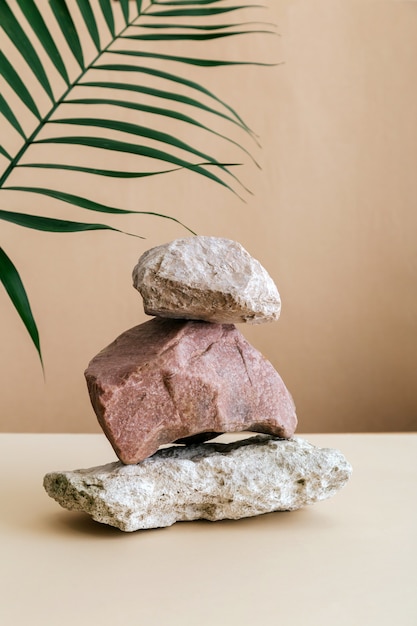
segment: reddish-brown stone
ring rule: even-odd
[[[276,370],[259,352],[248,343],[234,325],[156,318],[125,332],[92,359],[85,373],[91,400],[99,422],[120,460],[128,465],[138,463],[154,453],[160,445],[201,434],[200,440],[212,437],[214,433],[254,431],[286,438],[293,436],[297,422],[293,400]]]

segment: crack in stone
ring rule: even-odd
[[[253,386],[253,383],[249,373],[246,361],[242,350],[237,341],[235,341],[235,345],[244,365],[245,370],[249,381],[251,386]]]
[[[201,358],[208,352],[211,350],[214,345],[218,343],[217,341],[214,341],[210,343],[204,350],[194,353],[191,358],[193,360]]]

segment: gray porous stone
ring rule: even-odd
[[[160,446],[179,440],[197,436],[201,441],[212,438],[217,433],[251,431],[287,438],[294,434],[297,423],[294,403],[290,394],[276,370],[243,336],[234,325],[156,318],[125,332],[92,359],[85,373],[91,401],[100,424],[120,460],[127,464],[136,464],[157,451]]]
[[[136,465],[127,465],[117,462],[99,467],[47,474],[44,479],[44,486],[48,494],[66,509],[87,512],[94,520],[128,531],[169,526],[178,521],[236,519],[277,511],[290,511],[330,497],[346,484],[351,474],[351,467],[340,451],[333,449],[320,449],[298,437],[283,441],[262,435],[229,444],[210,443],[188,446],[175,446],[158,451],[155,455]]]
[[[262,265],[256,260],[237,242],[223,238],[196,236],[176,240],[149,250],[142,255],[133,271],[133,285],[143,296],[145,312],[150,315],[173,318],[202,320],[217,323],[238,323],[243,322],[256,323],[273,321],[278,319],[281,307],[280,297],[274,282]]]

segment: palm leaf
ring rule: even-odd
[[[130,172],[104,169],[89,167],[85,167],[78,165],[70,165],[51,163],[26,163],[16,166],[22,168],[54,169],[82,172],[95,175],[119,178],[139,178],[153,176],[178,171],[183,168],[179,167],[156,171],[148,172]]]
[[[11,156],[6,150],[3,146],[0,145],[0,154],[1,154],[5,157],[10,161],[12,161],[12,157]]]
[[[161,78],[167,81],[198,92],[206,96],[229,111],[232,115],[248,133],[252,134],[252,132],[235,110],[229,105],[218,97],[212,92],[203,86],[182,76],[164,71],[159,70],[151,67],[140,66],[129,64],[96,64],[94,67],[95,70],[110,70],[118,72],[118,71],[137,72],[157,78]],[[135,51],[127,52],[116,51],[117,53],[135,56]],[[221,115],[216,109],[209,108],[211,113]],[[202,102],[197,105],[200,107],[204,106]],[[233,121],[229,116],[226,119]],[[73,100],[67,100],[70,102]]]
[[[116,228],[101,224],[82,223],[65,220],[35,216],[0,210],[0,219],[31,228],[53,232],[79,232],[89,230],[111,230],[143,239],[144,237],[135,234],[127,233]],[[46,189],[27,187],[7,187],[7,189],[36,193],[57,199],[88,210],[121,215],[126,214],[149,215],[174,221],[194,235],[197,234],[174,217],[151,211],[143,211],[125,210],[107,206],[76,195]]]
[[[125,234],[131,234],[103,224],[78,222],[45,217],[12,211],[0,210],[0,219],[16,225],[31,229],[47,232],[61,233],[82,232],[92,230],[110,230]],[[137,235],[131,235],[136,237],[143,238]]]
[[[218,7],[214,8],[208,7],[176,9],[163,10],[150,13],[153,17],[204,17],[222,14],[250,8],[259,8],[259,5],[239,5],[241,6]],[[157,3],[153,3],[155,7]]]
[[[16,268],[10,259],[0,246],[0,279],[8,294],[19,316],[24,324],[37,351],[42,365],[43,366],[42,358],[39,335],[36,323],[34,319],[26,292],[19,274]]]
[[[151,3],[156,6],[175,6],[198,5],[203,5],[216,4],[224,0],[170,0],[166,2],[159,2],[155,0]]]
[[[72,136],[68,137],[59,137],[35,141],[39,144],[49,143],[85,146],[98,148],[146,157],[170,163],[202,175],[232,190],[233,189],[218,177],[197,164],[190,162],[161,150],[155,149],[147,146],[98,137],[77,137]]]
[[[228,37],[251,34],[255,33],[260,34],[276,34],[268,30],[254,30],[252,31],[238,31],[228,32],[206,33],[203,34],[199,33],[188,33],[184,34],[180,33],[170,34],[163,34],[157,33],[153,34],[133,35],[127,35],[123,38],[127,39],[147,41],[198,41],[211,40]]]
[[[199,82],[188,78],[189,66],[204,68],[253,64],[250,60],[233,61],[196,54],[195,49],[201,42],[257,33],[266,34],[273,32],[269,23],[230,19],[243,10],[252,9],[254,5],[235,4],[221,0],[169,0],[165,2],[117,0],[51,0],[46,4],[31,0],[0,0],[0,26],[15,47],[11,56],[5,52],[7,45],[0,52],[0,73],[10,89],[33,115],[30,129],[28,120],[13,104],[6,93],[0,95],[0,111],[6,124],[15,130],[22,144],[13,152],[6,144],[0,146],[0,154],[7,161],[0,177],[0,190],[40,195],[54,200],[72,205],[82,209],[110,214],[146,214],[171,220],[187,228],[173,217],[154,212],[129,210],[100,203],[93,197],[82,197],[65,188],[68,183],[65,178],[57,179],[57,189],[51,189],[48,171],[62,170],[123,179],[153,176],[182,169],[197,174],[234,192],[239,181],[230,168],[237,163],[226,163],[205,149],[201,133],[210,133],[256,163],[243,140],[255,139],[254,134],[232,106]],[[133,171],[109,167],[87,167],[78,161],[64,163],[51,152],[50,162],[31,162],[32,147],[40,144],[78,146],[82,155],[84,149],[98,148],[110,157],[116,152],[132,155]],[[12,211],[3,204],[0,219],[22,227],[58,233],[104,230],[123,232],[106,224],[79,222]],[[39,339],[27,299],[16,268],[2,250],[0,264],[1,278],[15,306],[20,292],[19,313],[40,355]],[[149,42],[181,42],[190,49],[179,55],[147,48]],[[182,130],[190,129],[186,139],[160,129],[157,120],[180,120]],[[86,135],[48,136],[47,130],[52,124],[86,129]],[[28,167],[39,169],[39,184],[28,186],[19,181],[19,172]],[[79,107],[81,113],[69,116],[57,114],[60,107],[67,104]],[[231,132],[219,133],[207,119],[227,122]],[[13,54],[23,57],[28,75],[15,70]],[[98,89],[98,97],[82,97],[74,91],[87,88]],[[51,102],[45,112],[45,100],[34,87],[31,77],[35,78]],[[109,71],[113,79],[102,81],[94,80],[94,71]],[[101,104],[113,108],[115,115],[105,119],[99,115]],[[129,108],[138,119],[128,122],[116,116]],[[126,63],[109,63],[107,54],[129,57]],[[99,128],[111,133],[109,137],[95,137],[93,131]],[[32,42],[34,36],[42,48],[44,63]],[[152,127],[143,124],[143,113],[152,115]],[[222,23],[214,24],[206,20],[220,15]],[[131,80],[125,81],[118,76],[122,72],[128,72]],[[160,99],[160,106],[147,102],[148,97]],[[76,76],[72,70],[74,59],[80,68]],[[238,141],[233,136],[233,128],[243,137]],[[156,162],[159,166],[150,171],[149,165]],[[147,76],[147,85],[141,84],[142,76]],[[92,43],[95,49],[94,54],[88,53]],[[95,112],[86,116],[84,108]],[[167,88],[159,87],[162,79]],[[153,145],[142,144],[143,138]],[[141,43],[140,48],[134,46],[135,41]],[[58,73],[63,80],[57,84]],[[175,109],[168,105],[175,101]],[[55,28],[49,26],[55,19]],[[116,138],[122,132],[123,140]]]
[[[2,27],[12,42],[19,42],[19,51],[34,74],[52,101],[54,101],[54,95],[47,75],[38,55],[25,31],[7,4],[6,0],[0,0],[0,7],[1,23]]]
[[[156,6],[175,6],[198,5],[203,5],[216,4],[224,0],[172,0],[165,2],[159,2],[154,0],[152,4]]]
[[[70,82],[66,68],[61,55],[56,45],[34,0],[17,0],[19,6],[42,45],[58,71],[69,86]]]
[[[208,59],[192,57],[186,57],[175,55],[163,54],[150,52],[122,50],[117,49],[112,51],[113,54],[120,54],[160,60],[178,62],[201,67],[211,67],[234,66],[257,65],[257,66],[270,67],[275,64],[249,61],[231,61]]]
[[[111,35],[115,38],[115,22],[110,0],[98,0],[103,14]]]
[[[219,169],[228,170],[216,161],[213,157],[194,148],[173,135],[140,125],[122,121],[98,118],[64,118],[62,119],[54,119],[51,123],[58,124],[65,124],[81,126],[86,126],[91,128],[96,127],[118,131],[141,137],[150,139],[181,150],[204,159],[210,163],[218,165]]]
[[[59,25],[60,29],[66,40],[68,45],[79,65],[84,70],[84,58],[79,36],[73,21],[72,17],[65,0],[50,0],[49,4]]]
[[[163,29],[200,30],[208,31],[229,29],[247,27],[257,25],[269,26],[274,28],[276,28],[276,24],[269,22],[239,22],[241,23],[223,24],[217,24],[213,25],[205,24],[182,24],[179,26],[178,24],[162,23],[149,23],[137,25],[132,25],[132,28],[139,29],[150,29],[159,30]],[[272,34],[277,34],[275,30],[266,32]],[[248,34],[258,31],[244,31]]]
[[[126,26],[127,25],[129,21],[129,0],[119,0],[121,7]],[[141,12],[141,3],[137,5],[137,9],[139,15]]]
[[[16,94],[32,113],[40,120],[43,119],[33,98],[25,85],[3,52],[0,49],[0,73]]]
[[[175,218],[157,213],[146,211],[139,211],[123,209],[108,206],[77,195],[44,188],[35,187],[9,186],[4,189],[19,191],[31,192],[43,195],[66,202],[72,205],[88,210],[106,213],[122,215],[130,214],[145,215],[152,215],[172,220],[187,229],[190,233],[195,234],[195,233]],[[15,215],[15,213],[2,211],[0,209],[0,219],[7,219],[3,216],[8,212],[8,218],[10,218],[10,214]],[[50,218],[42,218],[42,223],[49,223],[44,220]],[[102,224],[99,228],[105,228]],[[86,230],[84,227],[80,230]],[[62,223],[62,220],[57,221]],[[12,221],[11,219],[7,221]]]
[[[247,154],[247,155],[255,164],[260,169],[259,165],[251,154],[244,146],[223,134],[217,132],[193,118],[180,112],[170,109],[152,106],[129,101],[92,98],[86,98],[82,99],[70,99],[66,101],[75,104],[95,105],[106,104],[111,104],[112,106],[136,110],[153,114],[160,115],[188,123],[197,127],[201,128],[210,133],[217,136],[234,145]],[[53,123],[60,120],[53,119]]]
[[[7,102],[0,93],[0,111],[20,135],[26,140],[26,136],[20,124],[12,110]]]
[[[202,102],[183,94],[179,94],[175,92],[163,90],[156,88],[126,83],[98,81],[87,81],[80,83],[79,87],[95,87],[99,88],[121,90],[125,92],[133,92],[151,96],[165,100],[175,101],[211,113],[215,116],[225,119],[249,132],[244,123],[207,105]],[[111,99],[103,98],[102,103],[108,103]],[[73,102],[73,100],[68,100],[68,102]]]
[[[97,24],[94,13],[89,0],[76,0],[76,1],[89,33],[93,41],[98,52],[102,51],[101,50],[101,45],[99,32]]]

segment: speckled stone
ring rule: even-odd
[[[261,264],[255,259],[237,242],[228,239],[203,236],[196,236],[177,240],[148,250],[142,255],[133,271],[133,285],[143,296],[145,312],[150,315],[173,318],[202,320],[217,323],[256,323],[273,321],[279,318],[281,306],[280,297],[275,283]]]
[[[277,511],[291,511],[330,497],[345,485],[351,474],[351,467],[340,451],[333,449],[321,449],[298,437],[283,441],[264,434],[230,444],[210,443],[188,446],[176,446],[164,449],[137,465],[127,465],[117,462],[95,468],[47,474],[44,479],[44,486],[48,494],[62,506],[70,510],[84,511],[97,521],[114,526],[124,531],[170,526],[178,521],[236,519]]]

